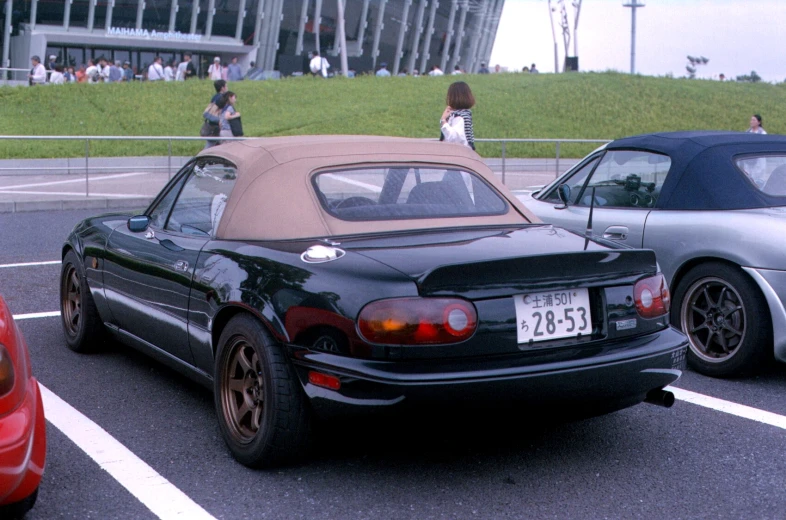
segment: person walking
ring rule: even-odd
[[[749,133],[762,134],[768,134],[765,130],[762,125],[762,117],[758,114],[754,114],[750,120],[750,128],[745,132]]]
[[[44,66],[41,62],[39,56],[35,55],[31,57],[32,68],[28,76],[29,85],[40,85],[46,83],[47,75],[46,70]]]
[[[449,87],[446,98],[447,105],[440,119],[441,131],[440,141],[462,144],[475,150],[474,137],[474,132],[471,109],[476,102],[468,84],[462,81],[452,83]]]
[[[220,120],[220,137],[234,137],[230,121],[231,121],[240,117],[240,113],[235,110],[234,106],[237,100],[235,92],[227,91],[221,97],[217,105],[220,111],[219,122]]]

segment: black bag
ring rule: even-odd
[[[238,118],[229,119],[229,124],[233,137],[239,137],[244,135],[242,126],[241,117],[236,117]]]
[[[213,124],[206,120],[205,120],[200,130],[200,136],[205,137],[215,137],[220,135],[220,126],[216,124]]]

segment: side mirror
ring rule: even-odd
[[[132,232],[136,233],[146,231],[150,223],[150,217],[143,215],[138,215],[130,218],[127,223],[128,229]]]
[[[569,202],[571,193],[571,189],[569,185],[563,183],[558,186],[557,191],[558,196],[560,200],[563,204],[563,206],[556,209],[564,209],[568,207]]]

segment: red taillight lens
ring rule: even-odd
[[[664,276],[659,273],[657,275],[637,281],[634,287],[634,299],[637,311],[641,317],[650,319],[659,317],[668,313],[670,308],[670,294],[668,286]]]
[[[401,298],[375,301],[361,309],[358,321],[359,332],[369,343],[395,345],[444,344],[464,341],[473,335],[477,326],[477,314],[473,305],[468,301],[450,298]]]

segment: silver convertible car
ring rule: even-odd
[[[597,149],[549,185],[536,191],[518,192],[519,199],[544,221],[582,232],[587,231],[592,204],[591,232],[598,236],[635,247],[653,249],[672,292],[671,323],[689,335],[689,366],[706,375],[729,376],[752,373],[771,357],[786,362],[786,150],[786,136],[704,131],[649,134],[618,139]]]

